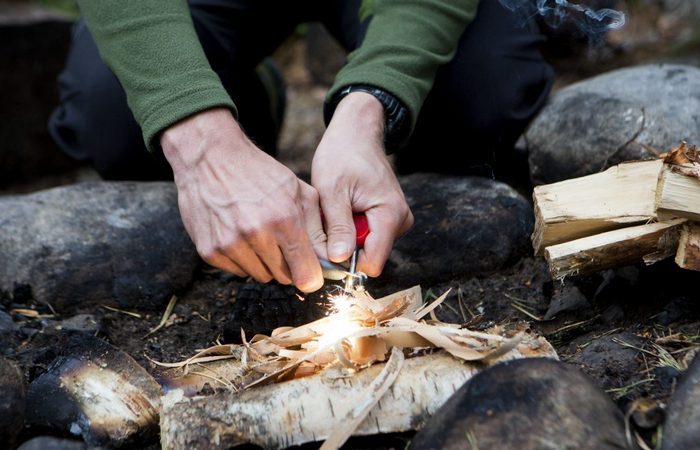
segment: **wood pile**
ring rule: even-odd
[[[656,160],[625,162],[600,173],[536,187],[534,191],[535,227],[532,238],[536,255],[544,255],[554,279],[562,279],[567,276],[588,273],[640,262],[651,264],[675,255],[675,261],[682,268],[700,271],[700,151],[683,143],[678,147]]]

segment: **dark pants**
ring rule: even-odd
[[[553,78],[552,69],[542,60],[538,47],[542,39],[534,23],[522,27],[518,18],[493,1],[481,1],[477,16],[460,39],[459,47],[453,60],[439,70],[435,83],[419,116],[415,131],[408,145],[397,153],[397,169],[401,172],[428,171],[459,174],[492,172],[507,165],[515,141],[547,98]],[[359,47],[367,24],[358,22],[359,0],[264,1],[260,0],[190,0],[194,24],[210,64],[238,107],[241,125],[256,143],[271,154],[275,153],[279,118],[272,112],[270,95],[256,69],[293,31],[300,22],[320,21],[347,51]],[[49,130],[60,148],[75,159],[90,161],[105,179],[166,179],[172,176],[163,156],[146,152],[139,128],[126,104],[126,96],[117,79],[102,62],[90,33],[81,20],[76,26],[71,50],[64,70],[59,79],[60,103],[49,121]]]

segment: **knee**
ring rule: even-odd
[[[145,152],[140,130],[127,105],[125,93],[114,75],[102,62],[94,42],[83,24],[79,23],[75,31],[70,51],[63,71],[58,78],[59,101],[50,118],[48,125],[49,131],[57,146],[70,156],[78,160],[91,161],[100,174],[112,178],[112,168],[125,165],[135,151]]]

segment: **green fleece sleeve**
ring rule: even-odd
[[[228,107],[236,114],[235,106],[217,75],[210,67],[195,31],[186,0],[78,0],[78,5],[88,27],[96,41],[102,58],[113,71],[126,91],[129,106],[141,127],[147,147],[151,150],[159,148],[158,138],[161,131],[176,122],[199,111],[218,106]]]
[[[459,39],[469,23],[475,16],[478,0],[363,0],[362,14],[372,13],[366,36],[362,45],[348,56],[348,62],[338,74],[326,98],[328,103],[342,87],[355,84],[373,85],[391,93],[404,103],[410,111],[412,131],[423,103],[434,81],[438,68],[449,61],[454,55]]]

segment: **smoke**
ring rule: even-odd
[[[598,38],[607,31],[618,29],[625,25],[626,19],[624,13],[610,8],[601,8],[597,9],[584,5],[563,0],[499,0],[502,5],[510,10],[521,14],[529,20],[539,15],[550,28],[557,29],[563,26],[573,25],[580,33],[593,40]]]

